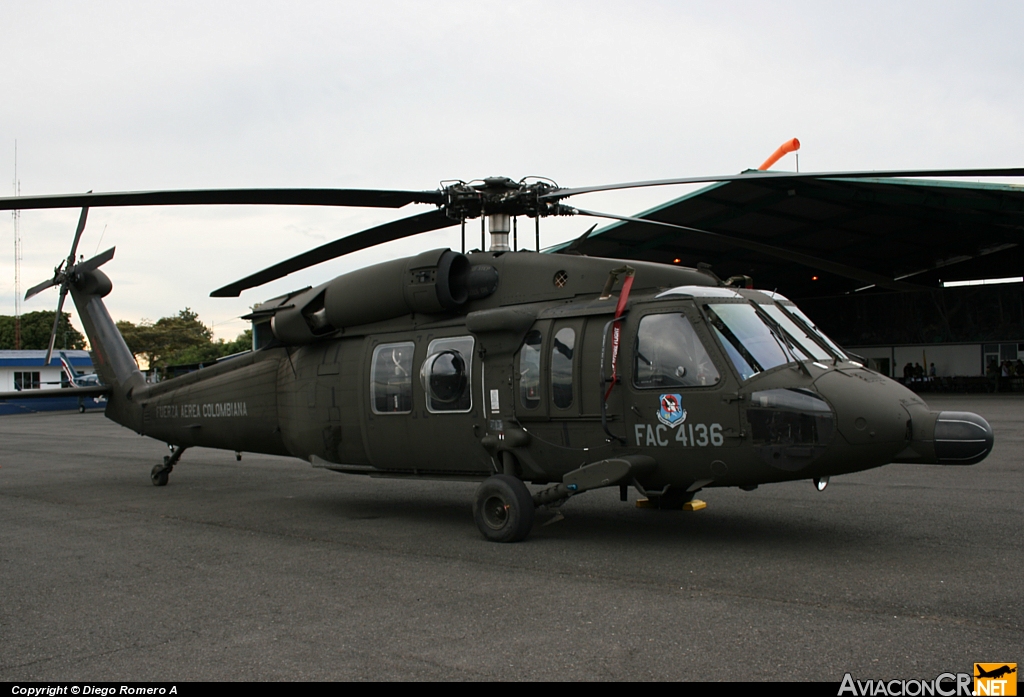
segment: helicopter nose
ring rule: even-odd
[[[835,409],[837,430],[858,460],[863,461],[876,457],[887,462],[953,465],[970,465],[981,461],[991,452],[994,441],[993,429],[984,418],[974,413],[949,411],[932,411],[918,396],[892,380],[864,370],[830,370],[815,381],[815,386],[822,395],[829,399]],[[841,463],[835,466],[840,468],[848,466]]]
[[[967,412],[939,411],[935,424],[934,439],[935,456],[938,464],[953,464],[970,465],[981,461],[991,452],[994,442],[994,434],[991,426],[984,418],[974,413]]]
[[[884,378],[860,372],[831,370],[816,379],[815,386],[819,393],[829,400],[835,410],[837,429],[847,444],[857,447],[880,448],[879,455],[903,447],[908,439],[907,435],[909,414],[900,401],[905,388]]]

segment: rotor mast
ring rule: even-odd
[[[487,251],[496,252],[506,252],[511,251],[509,244],[510,222],[510,215],[507,213],[496,213],[487,216],[489,232],[490,232],[490,249]]]

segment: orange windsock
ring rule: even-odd
[[[800,142],[797,138],[793,138],[780,146],[758,169],[763,171],[768,169],[786,154],[799,150],[800,146]]]

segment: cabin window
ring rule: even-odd
[[[555,335],[552,347],[551,370],[551,392],[554,405],[558,408],[565,409],[570,407],[573,402],[573,394],[572,373],[575,338],[575,331],[570,328],[562,328]]]
[[[634,359],[634,385],[638,387],[667,388],[708,386],[719,383],[720,375],[709,355],[686,316],[680,313],[646,315],[642,318],[638,329]]]
[[[14,372],[14,389],[17,391],[41,388],[40,372]]]
[[[410,413],[412,409],[412,384],[413,356],[416,345],[412,342],[379,345],[374,351],[372,359],[371,386],[371,397],[373,412],[379,414],[391,414]]]
[[[542,336],[539,331],[533,330],[527,334],[520,352],[519,370],[520,384],[520,398],[524,407],[530,409],[536,408],[540,402],[540,369]]]
[[[474,340],[472,336],[434,339],[428,346],[428,355],[422,366],[420,375],[426,397],[427,408],[431,412],[470,412],[472,388],[471,381]]]

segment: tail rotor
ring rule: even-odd
[[[63,307],[70,288],[81,279],[82,275],[97,268],[114,257],[114,247],[88,260],[76,263],[76,253],[87,221],[88,207],[83,207],[70,251],[67,259],[62,261],[54,270],[53,278],[30,288],[25,295],[26,300],[51,287],[60,286],[59,298],[44,365],[49,365],[52,358],[57,333],[62,316]]]

